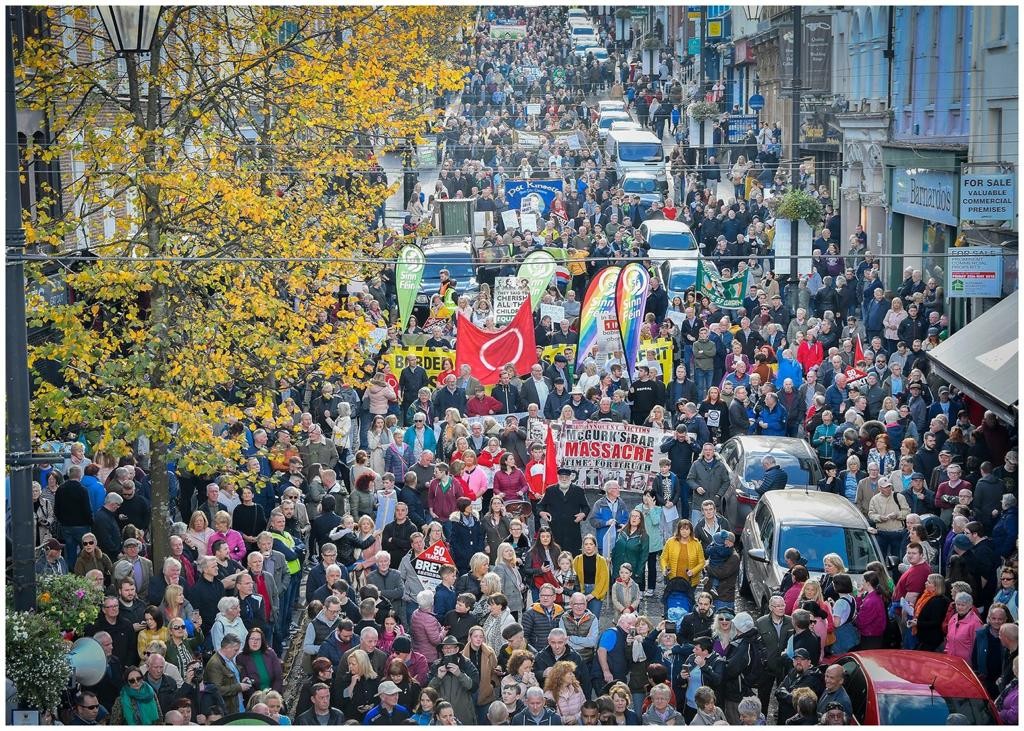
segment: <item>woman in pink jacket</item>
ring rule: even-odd
[[[225,511],[218,511],[214,517],[214,532],[209,538],[207,544],[207,555],[214,555],[213,544],[220,539],[227,542],[229,550],[229,558],[239,562],[244,562],[247,552],[243,537],[241,533],[231,528],[231,515]]]
[[[881,579],[875,571],[867,571],[863,577],[863,583],[860,595],[856,598],[857,608],[855,623],[861,635],[860,649],[882,649],[884,642],[884,636],[887,624],[887,612],[886,601],[881,585]]]
[[[948,624],[944,653],[952,656],[961,657],[970,665],[972,658],[972,654],[976,632],[983,626],[982,622],[974,608],[972,596],[964,591],[954,596],[955,611]]]
[[[494,474],[493,488],[494,496],[501,497],[505,503],[524,500],[528,489],[528,485],[524,473],[515,465],[515,457],[512,453],[508,452],[502,456],[499,470]]]
[[[395,390],[386,381],[383,373],[377,373],[371,380],[365,391],[369,415],[387,415],[390,403],[397,400],[397,396]]]
[[[433,613],[434,592],[428,589],[418,593],[416,597],[418,608],[411,614],[411,634],[413,651],[422,654],[430,666],[438,659],[438,646],[444,638],[445,632],[443,627]]]

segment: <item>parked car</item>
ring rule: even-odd
[[[625,173],[620,182],[620,186],[625,194],[638,195],[640,199],[641,208],[646,211],[654,202],[662,203],[664,199],[656,176],[650,173],[636,171]]]
[[[723,502],[724,513],[737,532],[742,531],[748,514],[758,500],[757,488],[764,475],[761,459],[770,454],[787,474],[787,487],[804,487],[816,491],[818,482],[823,476],[817,455],[807,442],[796,438],[750,435],[739,435],[731,438],[720,446],[719,455],[730,473],[731,486]]]
[[[844,687],[850,697],[854,716],[861,725],[892,725],[943,726],[949,713],[958,713],[966,716],[966,724],[977,726],[1000,724],[999,716],[984,687],[970,667],[963,659],[943,654],[900,650],[874,650],[845,654],[832,661],[843,668],[845,675]]]
[[[579,41],[573,51],[575,57],[583,58],[587,58],[588,55],[592,55],[594,59],[601,63],[608,61],[610,57],[606,48],[598,45],[592,45],[585,41]]]
[[[842,496],[797,488],[772,491],[764,494],[747,517],[742,533],[743,551],[738,582],[741,590],[751,595],[756,605],[766,610],[769,597],[777,591],[787,570],[783,555],[788,548],[796,548],[806,560],[806,566],[813,579],[824,571],[823,557],[831,552],[840,556],[856,584],[870,562],[882,559],[881,552],[866,519],[852,503]]]
[[[642,236],[648,247],[648,257],[655,263],[668,259],[673,261],[692,260],[696,263],[698,256],[698,247],[697,242],[690,228],[682,222],[662,219],[652,219],[643,222],[640,227]]]
[[[616,110],[601,111],[597,124],[598,130],[598,135],[600,139],[605,139],[609,133],[612,122],[625,121],[634,121],[628,112]]]
[[[601,100],[597,102],[597,110],[599,114],[608,111],[626,111],[624,101],[607,99],[608,100]]]

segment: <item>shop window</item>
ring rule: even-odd
[[[924,227],[922,243],[922,261],[924,278],[933,277],[940,282],[945,282],[945,255],[949,248],[951,232],[947,224],[926,222]]]

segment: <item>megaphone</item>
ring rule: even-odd
[[[75,682],[88,686],[97,684],[105,676],[107,661],[102,646],[95,640],[91,638],[81,638],[74,643],[67,659],[72,668]]]

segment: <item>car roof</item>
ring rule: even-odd
[[[656,180],[657,178],[654,174],[643,171],[629,171],[622,174],[622,179],[637,179]]]
[[[943,697],[956,697],[988,699],[984,688],[963,659],[943,654],[933,653],[909,652],[905,650],[874,650],[849,653],[859,662],[877,692],[892,692],[909,695],[927,695],[934,692]]]
[[[821,524],[834,525],[846,528],[861,528],[866,529],[870,526],[855,505],[844,496],[797,488],[770,491],[761,496],[760,501],[764,501],[775,515],[780,516],[782,523],[814,525]]]
[[[656,219],[652,219],[643,222],[642,225],[646,231],[652,234],[660,234],[664,233],[675,234],[692,234],[691,229],[685,224],[679,221]]]
[[[621,109],[605,109],[600,112],[600,120],[610,119],[620,121],[632,121],[632,118],[629,113]]]
[[[597,102],[598,109],[607,110],[615,109],[624,110],[625,108],[625,103],[621,100],[613,100],[609,99],[607,100],[601,100]]]
[[[470,244],[462,242],[444,242],[442,243],[425,243],[422,248],[425,256],[430,257],[445,255],[464,254],[472,258],[472,249]]]
[[[661,144],[661,140],[658,139],[656,135],[648,131],[630,130],[618,130],[610,133],[609,136],[620,142],[625,142],[629,143],[633,142],[652,143],[650,142]]]

